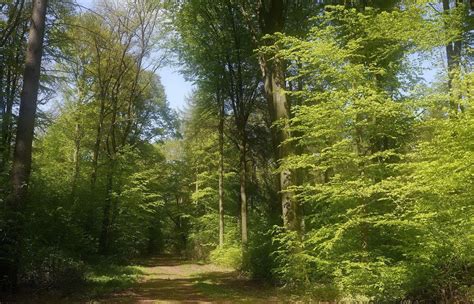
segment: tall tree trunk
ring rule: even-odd
[[[292,192],[289,190],[293,183],[292,172],[288,169],[280,170],[280,183],[281,199],[283,222],[285,227],[291,230],[298,231],[300,230],[297,213],[297,203]],[[283,120],[287,121],[290,117],[290,105],[284,92],[285,88],[285,78],[283,65],[280,61],[273,64],[272,79],[272,98],[275,121],[279,121]],[[287,129],[288,125],[286,124],[275,129],[278,145],[278,158],[280,162],[291,154],[291,146],[285,142],[290,138],[290,134]]]
[[[11,253],[8,277],[11,284],[12,290],[16,289],[21,250],[21,242],[23,226],[23,212],[26,200],[31,168],[32,154],[32,147],[39,86],[41,63],[42,56],[46,14],[47,6],[47,0],[35,0],[33,3],[33,9],[26,53],[25,68],[23,78],[23,84],[20,101],[20,105],[11,179],[12,191],[7,201],[7,209],[12,223],[7,235],[8,241],[12,249]]]
[[[100,149],[100,145],[102,138],[103,124],[105,113],[105,97],[101,95],[100,100],[100,106],[98,123],[96,133],[96,137],[94,145],[92,164],[91,185],[92,190],[94,190],[96,184],[97,178],[98,165],[98,161]]]
[[[4,163],[5,165],[4,152],[5,149],[4,144],[4,129],[3,127],[5,119],[6,105],[5,101],[6,89],[4,89],[4,66],[2,60],[0,60],[0,109],[1,113],[0,118],[2,121],[2,128],[0,136],[0,175],[4,170]]]
[[[241,227],[241,239],[244,250],[247,245],[248,239],[248,233],[247,220],[248,222],[247,213],[247,199],[246,186],[247,180],[246,157],[246,141],[243,137],[240,149],[240,191]]]
[[[445,46],[447,67],[448,79],[448,88],[450,92],[449,102],[451,110],[455,111],[462,110],[462,106],[457,101],[457,96],[452,96],[451,92],[452,86],[453,81],[460,67],[461,54],[462,44],[461,38],[458,38],[454,41],[450,42]],[[450,4],[450,0],[443,0],[443,11],[447,14],[451,9]],[[463,2],[459,0],[455,0],[455,7],[457,8]]]
[[[285,94],[285,73],[284,62],[277,60],[270,62],[265,55],[261,55],[259,59],[261,71],[264,79],[264,87],[271,120],[274,123],[281,120],[287,120],[290,116],[290,105]],[[293,184],[292,175],[292,171],[284,169],[279,174],[280,200],[282,211],[282,215],[284,226],[288,229],[300,232],[300,226],[298,214],[298,205],[293,195],[289,189]],[[285,0],[271,0],[269,1],[263,1],[260,16],[260,22],[263,34],[272,34],[284,31],[285,13]],[[291,147],[283,142],[290,138],[290,134],[286,127],[272,127],[274,147],[277,152],[277,160],[280,161],[290,155]]]
[[[283,64],[279,62],[269,63],[265,58],[261,58],[260,61],[262,72],[264,76],[265,92],[271,119],[273,123],[283,120],[289,119],[290,115],[290,105],[284,92],[285,88],[285,80]],[[285,227],[291,230],[300,231],[300,226],[298,214],[298,206],[293,194],[289,189],[293,184],[292,172],[287,169],[279,171],[279,182],[280,198],[283,222]],[[290,134],[285,126],[272,127],[273,138],[276,155],[278,161],[283,160],[291,154],[291,147],[284,142],[290,138]]]
[[[9,166],[12,155],[12,144],[14,128],[13,129],[14,121],[13,110],[15,99],[18,93],[18,86],[20,75],[18,69],[22,64],[23,57],[22,53],[23,51],[21,42],[17,42],[16,53],[14,57],[14,64],[8,66],[7,71],[4,95],[5,104],[4,105],[4,113],[2,124],[2,134],[0,146],[2,160],[0,163],[0,171],[5,173],[9,171]],[[29,30],[26,26],[22,31],[21,36],[23,36]]]
[[[109,167],[107,172],[106,197],[104,205],[102,227],[99,242],[99,253],[103,254],[107,254],[109,250],[110,236],[110,228],[112,223],[113,213],[115,206],[113,190],[114,186],[114,180],[115,168],[117,164],[117,159],[116,126],[118,111],[118,105],[117,94],[119,87],[118,85],[113,89],[114,94],[111,99],[112,103],[112,112],[110,124],[110,129],[106,141],[106,147],[109,163]]]
[[[5,86],[5,92],[3,97],[4,101],[4,105],[2,123],[2,130],[1,143],[0,145],[2,160],[0,164],[0,172],[7,170],[7,164],[9,163],[11,156],[11,143],[12,135],[13,113],[13,106],[16,90],[16,77],[12,78],[12,74],[11,67],[8,67]]]
[[[76,195],[77,189],[77,183],[79,178],[80,170],[80,164],[79,160],[80,156],[81,138],[81,127],[79,123],[76,123],[75,130],[74,141],[74,145],[73,162],[74,164],[72,180],[71,195],[72,199],[74,200]]]
[[[105,203],[103,209],[103,214],[101,231],[99,239],[99,245],[98,252],[101,254],[106,254],[109,252],[110,234],[111,218],[112,214],[113,200],[113,179],[115,171],[115,162],[116,161],[112,160],[107,174],[106,192],[106,196]]]
[[[198,164],[196,161],[195,177],[196,175],[195,184],[195,192],[194,192],[196,197],[197,197],[199,191],[199,175]],[[193,202],[197,205],[199,201],[197,200],[199,199],[195,198],[197,199]]]
[[[223,248],[224,242],[224,102],[219,100],[220,104],[219,127],[219,246]]]

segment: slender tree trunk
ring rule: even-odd
[[[196,162],[195,177],[196,175],[195,184],[195,195],[197,198],[197,195],[199,191],[199,176],[198,165]],[[196,199],[194,203],[197,204],[199,203],[198,199]]]
[[[461,51],[462,47],[462,43],[460,38],[454,41],[450,42],[445,46],[447,66],[448,80],[448,89],[451,93],[453,81],[460,67]],[[450,94],[449,100],[450,108],[454,111],[462,110],[462,105],[459,105],[457,101],[457,96],[453,96]],[[442,0],[443,8],[444,12],[449,12],[451,9],[450,4],[450,0]],[[458,0],[455,1],[455,7],[459,7],[458,6],[463,3]]]
[[[454,50],[452,41],[445,46],[447,64],[448,76],[448,89],[451,90],[452,84],[452,75],[455,65]],[[450,11],[450,0],[443,0],[443,9],[446,13]]]
[[[100,149],[100,145],[102,138],[102,134],[103,124],[105,112],[105,97],[101,96],[100,101],[99,119],[96,132],[96,136],[93,153],[92,166],[91,184],[91,188],[94,189],[96,184],[97,178],[98,165],[98,161]]]
[[[76,195],[77,189],[77,183],[79,178],[80,170],[80,164],[79,160],[80,156],[81,138],[81,127],[79,123],[76,123],[75,129],[74,144],[74,149],[73,160],[74,166],[72,179],[72,183],[71,196],[74,201]]]
[[[1,174],[4,170],[5,164],[4,151],[6,147],[4,145],[4,129],[3,127],[5,120],[6,105],[5,101],[6,89],[4,89],[4,69],[3,60],[0,60],[0,109],[1,113],[0,117],[2,122],[2,127],[0,140],[0,172]]]
[[[3,115],[2,122],[2,129],[1,146],[0,144],[2,160],[0,164],[0,171],[5,171],[10,160],[11,156],[11,144],[12,134],[13,112],[13,106],[15,95],[16,77],[12,78],[12,72],[10,67],[8,67],[5,86],[5,92],[3,97],[4,101]]]
[[[23,78],[23,86],[20,101],[20,105],[11,179],[12,191],[7,201],[8,212],[12,223],[9,229],[7,236],[8,242],[12,250],[12,255],[9,260],[10,264],[8,275],[12,290],[16,289],[21,250],[21,242],[23,226],[23,212],[26,201],[31,168],[32,154],[32,146],[39,87],[40,74],[44,35],[47,4],[47,0],[35,0],[33,3],[33,8],[26,53],[25,68]]]
[[[110,130],[106,142],[107,153],[109,162],[108,172],[107,170],[106,197],[103,212],[102,228],[99,240],[99,253],[103,254],[107,254],[109,250],[110,236],[110,230],[113,218],[113,211],[116,206],[115,206],[113,190],[114,186],[114,180],[115,168],[117,164],[116,156],[117,156],[116,130],[116,126],[118,111],[118,101],[116,96],[118,95],[119,85],[113,91],[113,95],[111,101],[113,102],[112,107],[112,112],[110,124]]]
[[[248,230],[247,223],[248,219],[247,214],[247,199],[246,186],[247,180],[246,157],[246,142],[243,138],[240,148],[240,191],[241,227],[241,237],[242,245],[244,249],[247,245],[248,241]]]
[[[115,161],[112,159],[109,169],[107,173],[106,194],[105,205],[104,203],[103,211],[102,226],[100,235],[99,240],[99,245],[98,252],[101,254],[107,254],[109,250],[109,240],[111,221],[111,214],[113,202],[113,178],[115,171]]]
[[[220,107],[219,124],[219,246],[223,248],[224,242],[224,102],[219,100],[221,103]]]

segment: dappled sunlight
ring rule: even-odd
[[[474,219],[474,0],[173,0],[0,0],[0,304],[7,303],[412,303],[473,303],[474,241],[473,235]]]
[[[157,256],[138,262],[143,272],[142,276],[134,286],[126,290],[111,294],[101,299],[96,299],[100,303],[197,303],[232,302],[255,302],[267,303],[279,300],[276,296],[277,290],[273,287],[266,285],[261,282],[248,279],[233,269],[210,264],[199,264],[180,258],[168,256]]]

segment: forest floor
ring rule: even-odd
[[[243,277],[236,270],[210,264],[199,264],[178,258],[166,257],[156,257],[138,264],[143,273],[137,283],[130,288],[119,292],[113,293],[101,299],[97,299],[94,303],[226,303],[244,302],[251,303],[260,303],[283,302],[279,299],[277,289],[269,285]]]
[[[87,288],[79,294],[76,290],[66,297],[47,294],[39,296],[22,296],[12,303],[143,303],[286,303],[290,302],[288,293],[280,289],[263,282],[249,279],[233,269],[209,264],[202,264],[180,258],[168,256],[160,256],[141,260],[127,266],[103,267],[95,270],[89,275]]]

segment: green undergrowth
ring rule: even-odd
[[[211,250],[210,257],[210,261],[214,264],[222,266],[229,267],[236,269],[240,269],[242,266],[242,251],[241,247],[237,246],[226,246],[224,247],[218,247],[212,251]]]
[[[89,263],[83,263],[81,269],[80,280],[70,280],[62,284],[57,284],[49,286],[22,286],[20,292],[14,296],[10,295],[3,295],[7,300],[11,298],[20,303],[79,303],[88,302],[94,299],[99,299],[111,294],[133,287],[145,273],[144,268],[140,266],[123,264],[112,261],[108,259],[96,261]],[[0,294],[0,303],[2,303],[2,294]]]
[[[93,298],[96,297],[126,289],[131,287],[138,282],[141,276],[145,274],[143,267],[132,265],[123,265],[100,263],[90,267],[85,276],[85,283],[86,295]]]

